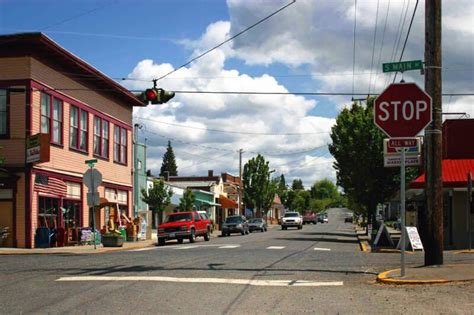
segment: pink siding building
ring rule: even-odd
[[[132,166],[132,118],[133,106],[144,106],[133,94],[85,62],[64,49],[40,32],[0,36],[0,227],[8,227],[10,232],[4,246],[30,248],[35,246],[35,231],[39,227],[62,228],[70,232],[80,228],[90,226],[91,216],[86,200],[87,189],[82,182],[83,174],[88,168],[84,160],[97,159],[96,168],[104,175],[99,191],[102,201],[114,202],[128,216],[132,216]],[[27,163],[27,138],[37,134],[46,134],[46,140],[49,144],[49,157],[46,161]],[[98,228],[104,224],[106,211],[99,211],[97,217]]]

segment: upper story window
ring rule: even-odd
[[[70,113],[70,146],[71,148],[86,152],[88,151],[88,113],[85,111],[74,106],[71,106]]]
[[[94,119],[94,155],[99,156],[105,158],[109,158],[109,122],[99,117],[95,116]]]
[[[51,143],[62,145],[63,143],[63,102],[45,93],[41,93],[41,133],[50,134]]]
[[[118,126],[114,126],[114,161],[117,162],[125,164],[127,163],[127,130],[124,128]]]
[[[9,132],[8,123],[9,120],[7,98],[7,93],[6,89],[0,89],[0,137],[7,137]]]

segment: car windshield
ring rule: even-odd
[[[285,217],[297,217],[300,215],[297,213],[285,213]]]
[[[176,222],[192,221],[192,217],[190,213],[181,213],[179,214],[174,214],[170,215],[166,218],[165,223]]]
[[[253,219],[252,219],[248,222],[251,223],[260,223],[264,220],[257,218]]]
[[[238,223],[242,222],[242,218],[240,217],[228,217],[225,222],[228,223]]]

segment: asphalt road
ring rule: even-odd
[[[208,243],[199,238],[195,244],[170,242],[165,246],[102,254],[80,255],[32,255],[4,256],[0,258],[1,313],[88,313],[97,312],[109,314],[148,313],[236,314],[313,313],[468,313],[472,312],[474,291],[472,284],[433,286],[391,286],[376,284],[374,280],[378,272],[399,267],[399,254],[364,253],[360,251],[353,225],[344,222],[345,209],[330,209],[328,224],[306,225],[302,230],[290,229],[284,231],[277,227],[272,227],[265,233],[256,232],[245,236],[238,235],[214,238]],[[422,263],[423,255],[417,254],[407,256],[408,264]],[[463,259],[457,257],[447,259]]]

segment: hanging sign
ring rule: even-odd
[[[34,134],[36,135],[29,136],[26,141],[26,163],[41,163],[50,161],[50,147],[49,134]]]

